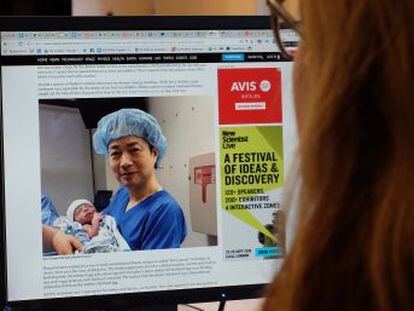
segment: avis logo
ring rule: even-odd
[[[247,82],[233,82],[231,86],[231,92],[256,91],[257,87],[257,82],[255,81],[249,81]],[[268,92],[271,88],[271,83],[267,80],[263,80],[259,83],[259,87],[262,92]]]

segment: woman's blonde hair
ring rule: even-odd
[[[300,146],[299,151],[301,163],[300,174],[303,181],[297,226],[292,246],[279,273],[270,287],[264,310],[412,310],[414,306],[414,0],[316,0],[302,0],[301,6],[303,17],[303,51],[307,85],[306,114],[301,125]]]

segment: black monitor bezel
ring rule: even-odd
[[[6,250],[4,176],[3,123],[3,107],[1,98],[0,114],[1,124],[0,150],[1,154],[0,160],[1,178],[1,198],[0,219],[2,220],[0,234],[2,256],[0,256],[0,301],[1,305],[7,304],[25,309],[53,310],[60,309],[69,304],[80,310],[79,305],[88,308],[103,308],[107,309],[112,306],[116,307],[120,305],[126,307],[125,303],[129,305],[140,304],[173,304],[195,302],[256,298],[261,297],[267,284],[250,284],[235,286],[215,287],[165,291],[113,294],[101,296],[71,297],[33,300],[7,301],[7,257]],[[227,30],[271,29],[271,24],[268,16],[162,16],[106,17],[0,17],[0,32],[7,31],[40,31],[123,30]]]

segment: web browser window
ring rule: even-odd
[[[2,114],[8,300],[13,301],[50,298],[202,288],[269,283],[282,261],[287,247],[283,242],[287,231],[281,206],[289,166],[292,161],[296,138],[291,82],[292,65],[277,51],[271,30],[244,30],[130,31],[34,31],[1,33]],[[99,119],[122,109],[139,109],[154,118],[166,139],[168,147],[155,172],[161,190],[128,209],[130,185],[111,165],[110,157],[95,153],[93,139]],[[47,232],[50,228],[77,239],[83,248],[68,255],[46,246]],[[94,207],[90,221],[83,221],[77,216],[85,201]],[[297,39],[292,31],[282,30],[282,39],[295,48]],[[152,202],[162,198],[156,210]],[[95,226],[97,233],[92,234],[89,226]]]

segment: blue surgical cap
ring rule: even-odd
[[[162,159],[165,154],[168,145],[166,137],[163,134],[160,126],[155,118],[151,115],[139,109],[122,109],[105,116],[99,121],[96,131],[93,136],[93,145],[96,153],[107,156],[110,142],[126,136],[136,136],[144,139],[154,148],[158,150],[158,157],[154,167],[158,168],[160,160]]]

